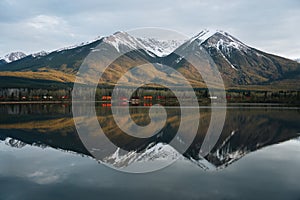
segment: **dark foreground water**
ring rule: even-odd
[[[223,131],[217,143],[211,152],[203,158],[199,151],[209,124],[211,115],[209,108],[200,108],[200,128],[195,139],[190,147],[183,156],[175,153],[176,149],[164,152],[166,159],[179,159],[170,166],[159,171],[143,174],[131,174],[117,171],[108,167],[103,163],[122,169],[133,163],[143,162],[134,156],[129,158],[127,153],[113,157],[109,152],[104,154],[102,159],[97,159],[85,148],[76,131],[72,117],[70,105],[0,105],[0,199],[102,199],[300,199],[300,110],[296,108],[273,107],[228,107]],[[166,147],[166,143],[173,138],[172,131],[176,130],[178,123],[177,117],[181,112],[175,108],[168,108],[168,123],[159,136],[151,137],[141,143],[126,137],[120,136],[121,130],[117,129],[111,115],[110,108],[98,106],[97,110],[98,120],[102,127],[106,128],[108,137],[113,141],[121,146],[127,146],[131,152],[135,151],[143,154],[144,161],[159,157],[164,149],[155,147]],[[136,107],[131,109],[131,114],[136,123],[144,125],[150,122],[146,114],[147,108]],[[149,149],[158,149],[154,155],[149,153]],[[172,152],[171,158],[165,155]],[[190,135],[187,128],[186,135]]]

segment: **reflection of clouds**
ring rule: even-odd
[[[154,173],[139,175],[134,175],[118,172],[102,166],[90,159],[49,149],[41,149],[29,146],[20,150],[5,152],[7,156],[3,159],[2,151],[3,147],[11,148],[0,142],[0,156],[1,162],[0,167],[4,165],[11,166],[15,166],[14,170],[6,173],[0,168],[0,183],[1,187],[0,199],[8,199],[1,196],[10,197],[13,195],[18,195],[16,199],[59,199],[63,193],[66,199],[117,199],[253,199],[254,192],[258,199],[295,199],[299,193],[299,185],[300,173],[298,173],[300,164],[298,157],[300,148],[300,142],[293,140],[269,148],[265,148],[254,154],[245,157],[239,162],[221,171],[208,173],[201,170],[185,160],[180,160],[170,167],[166,169]],[[39,160],[39,163],[34,163],[33,160]],[[12,157],[19,158],[12,161]],[[259,187],[260,182],[264,187]],[[69,166],[75,164],[74,168]],[[23,173],[20,175],[15,175],[18,173]],[[58,176],[56,181],[54,176]]]
[[[274,161],[285,163],[288,163],[291,159],[295,159],[295,162],[299,157],[300,159],[300,147],[299,149],[300,142],[300,138],[298,137],[285,142],[281,143],[266,147],[264,150],[264,154],[263,155],[267,155],[269,159],[273,160]],[[260,155],[256,157],[258,157],[261,159],[263,159],[264,158],[259,156],[262,156]],[[275,153],[273,152],[277,150],[277,153]],[[295,157],[292,156],[290,155],[294,155]],[[279,148],[280,150],[279,152],[278,150]]]
[[[19,179],[25,179],[33,183],[41,185],[57,184],[65,180],[65,178],[69,176],[69,171],[65,169],[71,169],[78,166],[79,162],[86,159],[73,154],[49,148],[42,149],[34,146],[27,146],[21,149],[11,148],[13,147],[9,146],[2,142],[0,145],[0,159],[2,160],[0,166],[0,186],[1,184],[1,177],[13,177]],[[2,199],[1,196],[0,194],[0,199]]]
[[[27,178],[31,179],[35,182],[39,184],[48,184],[58,182],[59,178],[60,178],[59,175],[57,175],[51,174],[54,172],[44,171],[36,171],[36,172],[29,174],[28,174]]]

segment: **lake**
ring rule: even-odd
[[[161,130],[154,135],[144,132],[136,132],[131,135],[124,134],[124,130],[118,128],[117,124],[108,105],[98,103],[95,110],[99,123],[109,141],[119,148],[106,148],[97,144],[104,139],[104,135],[80,135],[76,129],[70,104],[20,104],[0,105],[0,199],[87,199],[300,199],[300,137],[300,109],[296,107],[286,107],[278,105],[232,105],[216,108],[216,119],[226,110],[226,116],[222,132],[208,154],[201,154],[201,145],[205,142],[208,129],[212,120],[212,108],[208,107],[192,108],[166,107],[166,122]],[[138,106],[129,108],[130,116],[135,123],[141,126],[145,126],[150,123],[159,123],[159,121],[151,120],[148,114],[150,107]],[[133,173],[121,172],[133,170],[132,166],[137,167],[148,167],[165,161],[172,162],[171,166],[166,166],[159,170],[147,173]],[[123,113],[124,109],[121,105],[117,111],[120,119],[118,123],[125,127],[129,124],[129,118]],[[182,124],[181,113],[185,111],[193,113],[196,109],[200,109],[200,116],[191,114],[185,118],[185,127],[179,128]],[[187,149],[181,154],[174,141],[174,146],[167,144],[176,140],[179,144],[191,142]],[[196,131],[196,135],[192,135],[191,131],[195,118],[199,123],[199,127]],[[88,144],[84,141],[84,137],[91,137],[95,143]],[[175,133],[179,130],[183,133],[179,138]],[[88,119],[80,119],[88,124]],[[153,112],[160,116],[160,112]],[[216,120],[216,124],[223,123]],[[83,107],[83,111],[89,108]]]

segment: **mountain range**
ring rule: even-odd
[[[298,82],[300,75],[300,64],[296,61],[267,53],[246,45],[235,37],[223,31],[211,31],[205,30],[186,41],[174,40],[160,40],[152,38],[136,38],[125,32],[117,32],[112,35],[68,48],[64,48],[51,52],[41,52],[34,54],[28,55],[18,52],[8,54],[4,59],[0,60],[0,81],[2,87],[48,87],[50,83],[54,87],[61,87],[72,86],[75,76],[84,60],[87,55],[95,50],[99,44],[103,44],[112,51],[118,51],[121,49],[127,49],[131,51],[115,61],[106,72],[100,81],[101,84],[113,84],[129,69],[135,66],[146,63],[158,63],[167,65],[175,69],[185,76],[191,83],[193,87],[202,88],[206,86],[201,76],[189,62],[184,58],[180,56],[175,52],[189,52],[196,54],[204,49],[212,59],[218,68],[223,79],[226,89],[236,88],[249,90],[253,89],[274,90],[300,90],[300,85]]]

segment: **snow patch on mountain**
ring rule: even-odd
[[[227,58],[223,53],[223,52],[220,51],[220,53],[224,59],[231,67],[232,68],[235,70],[237,70],[237,69]]]
[[[189,40],[190,44],[191,43],[196,40],[198,40],[201,42],[198,44],[202,44],[204,42],[216,33],[215,31],[212,31],[208,29],[206,29],[200,32]]]
[[[177,63],[179,63],[184,57],[185,56],[181,56],[179,57],[174,61]]]
[[[196,41],[198,46],[200,47],[204,47],[207,49],[211,48],[215,48],[229,65],[232,69],[237,70],[238,70],[235,65],[230,62],[229,59],[231,56],[233,50],[241,51],[245,52],[249,50],[249,47],[241,42],[237,39],[225,32],[220,30],[214,31],[206,29],[205,29],[189,40],[189,43]]]
[[[126,152],[125,153],[119,148],[110,156],[107,157],[103,159],[104,162],[110,164],[115,167],[118,167],[123,168],[128,166],[134,163],[140,163],[167,160],[176,160],[179,158],[183,158],[183,156],[172,147],[167,144],[160,143],[156,144],[150,144],[146,149],[141,152],[134,151]]]
[[[220,163],[224,163],[222,165],[217,168],[223,168],[239,159],[251,151],[246,148],[235,150],[232,149],[231,146],[230,142],[231,140],[235,135],[236,131],[232,131],[232,133],[227,137],[216,151],[211,155],[214,157],[219,160]]]
[[[85,42],[80,43],[75,45],[73,45],[66,47],[60,48],[54,51],[55,52],[60,52],[66,50],[74,49],[80,47],[90,44],[99,40],[103,38],[100,36],[96,37],[95,39]]]
[[[168,55],[171,53],[182,44],[185,42],[182,40],[162,40],[154,38],[137,38],[132,36],[125,32],[116,32],[116,33],[112,35],[105,38],[104,37],[104,42],[105,42],[111,45],[119,52],[121,52],[121,47],[126,47],[130,49],[128,50],[138,50],[142,49],[149,53],[150,56],[158,56],[160,57]]]
[[[22,52],[14,52],[10,53],[6,55],[2,58],[0,58],[1,61],[1,59],[3,60],[7,63],[9,63],[15,61],[16,61],[25,57],[26,57],[26,54]]]
[[[23,142],[9,137],[7,137],[4,142],[6,145],[16,148],[21,148],[27,145],[26,144],[26,143]]]
[[[143,48],[143,45],[134,37],[125,32],[123,32],[119,31],[110,36],[106,37],[105,37],[103,41],[111,45],[119,52],[121,52],[121,48],[122,46],[125,47],[130,48],[130,50],[139,49]]]
[[[142,43],[144,48],[149,51],[152,52],[158,56],[161,57],[168,55],[171,53],[186,41],[182,40],[161,40],[153,38],[138,38],[137,37],[138,41]]]
[[[227,45],[235,48],[240,50],[244,50],[249,48],[249,47],[237,39],[232,36],[226,32],[220,30],[218,31],[217,32],[223,35],[230,40],[228,44]]]
[[[249,47],[241,42],[240,41],[229,34],[223,31],[216,31],[216,33],[212,35],[208,41],[207,42],[207,46],[210,47],[214,47],[223,52],[223,55],[224,53],[226,57],[230,57],[233,50],[237,50],[243,52],[247,52],[249,49]]]
[[[44,51],[40,51],[40,52],[33,53],[29,55],[24,54],[26,53],[20,52],[13,52],[9,54],[8,54],[1,59],[0,57],[0,60],[5,62],[6,63],[10,63],[21,59],[28,56],[31,56],[35,58],[36,57],[42,57],[48,55],[49,53]]]
[[[125,152],[119,148],[111,155],[103,159],[103,162],[111,165],[118,168],[124,168],[128,167],[132,165],[146,164],[151,162],[152,163],[162,161],[173,161],[177,160],[188,161],[193,163],[205,170],[211,170],[216,169],[216,166],[211,163],[204,158],[200,156],[200,158],[196,160],[192,158],[186,158],[175,149],[168,144],[160,143],[155,144],[153,143],[149,144],[147,148],[139,153],[136,151]]]
[[[48,55],[48,52],[44,51],[39,51],[41,52],[37,52],[30,55],[33,57],[42,57]]]

